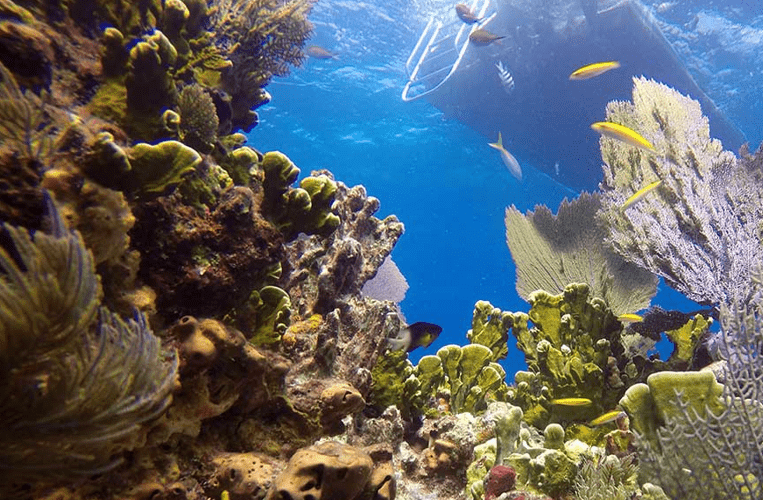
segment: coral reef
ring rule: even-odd
[[[290,65],[299,65],[305,58],[302,47],[312,31],[312,26],[306,17],[312,8],[313,0],[223,0],[214,4],[209,13],[209,29],[215,33],[214,42],[217,48],[232,65],[221,72],[223,89],[231,95],[232,126],[248,132],[257,122],[257,116],[250,110],[269,101],[269,96],[261,90],[269,81],[272,76],[287,76]]]
[[[760,286],[763,281],[751,268],[760,263],[760,186],[763,151],[737,159],[710,140],[697,104],[654,82],[636,79],[633,103],[611,103],[608,118],[640,130],[661,154],[656,156],[603,138],[604,192],[563,203],[556,216],[542,206],[526,216],[507,210],[507,239],[518,269],[517,291],[531,304],[529,312],[506,313],[484,301],[476,302],[466,346],[448,345],[412,364],[407,353],[389,349],[406,325],[398,306],[407,285],[389,256],[405,228],[396,217],[376,218],[380,201],[320,170],[298,181],[300,170],[281,151],[258,152],[242,133],[258,123],[255,109],[271,99],[263,86],[303,60],[313,0],[29,1],[0,0],[0,394],[0,497],[12,499],[389,499],[458,499],[679,498],[761,498],[761,455]],[[640,326],[625,326],[617,317],[647,306],[655,287],[653,272],[690,297],[721,307],[722,333],[708,336],[715,310],[684,313],[650,308]],[[529,365],[508,386],[502,361],[512,334]],[[640,202],[621,209],[629,194],[658,178],[664,182]],[[648,353],[663,332],[675,347],[665,362]],[[713,355],[720,360],[713,371],[682,371],[701,367]],[[607,239],[622,260],[601,246]]]
[[[678,383],[677,375],[665,375],[670,378],[660,385],[648,379],[650,399],[638,401],[648,393],[642,388],[633,387],[626,393],[623,404],[637,418],[641,441],[641,474],[660,486],[671,498],[694,499],[757,499],[763,494],[763,460],[761,434],[763,427],[763,371],[760,364],[760,354],[763,347],[763,332],[760,305],[723,307],[721,318],[721,341],[726,352],[723,385],[717,384],[711,371],[679,374],[693,384]]]

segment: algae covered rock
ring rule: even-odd
[[[209,211],[201,212],[185,204],[176,196],[160,197],[140,205],[135,210],[136,224],[132,234],[133,245],[143,254],[139,276],[157,291],[157,306],[167,317],[181,317],[187,314],[211,317],[219,317],[244,309],[254,291],[260,291],[272,281],[270,274],[283,254],[282,235],[259,215],[257,199],[249,188],[233,186],[218,199]],[[241,325],[249,336],[256,334],[251,328],[259,324],[265,328],[268,323],[264,318],[276,312],[270,328],[275,328],[285,320],[280,298],[264,309],[260,324],[250,318]],[[183,280],[176,280],[179,272]]]

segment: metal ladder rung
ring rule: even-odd
[[[496,13],[486,18],[484,17],[491,0],[473,0],[470,6],[477,16],[483,18],[482,22],[469,25],[457,18],[452,22],[444,23],[431,16],[414,48],[406,61],[405,67],[409,77],[402,92],[402,100],[408,102],[423,97],[434,91],[444,84],[457,69],[465,54],[469,40],[469,35],[475,30],[487,24],[495,17]],[[447,72],[439,82],[433,79]],[[421,68],[427,66],[431,67],[434,63],[435,68],[431,70]],[[438,63],[444,59],[443,64]],[[428,83],[431,87],[427,88]]]

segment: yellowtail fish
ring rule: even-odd
[[[618,419],[622,415],[627,415],[621,410],[612,410],[592,420],[588,425],[594,426],[598,426],[613,422]]]
[[[496,149],[500,152],[501,159],[510,172],[517,180],[522,181],[522,170],[516,158],[503,147],[501,134],[499,131],[498,140],[494,143],[488,143],[488,145]]]
[[[618,316],[618,320],[623,323],[634,323],[643,321],[643,317],[637,314],[633,313],[625,313]]]
[[[305,48],[305,53],[310,57],[317,59],[327,60],[328,59],[338,59],[337,55],[327,50],[322,47],[316,45],[312,45]]]
[[[458,3],[455,7],[456,11],[459,18],[465,23],[469,24],[473,24],[481,20],[483,18],[478,18],[474,13],[467,5]]]
[[[577,407],[584,406],[588,406],[592,404],[591,400],[587,398],[577,398],[573,397],[571,398],[567,398],[555,399],[551,401],[552,404],[560,406],[572,406]]]
[[[505,38],[505,36],[500,36],[483,29],[477,29],[470,34],[469,37],[470,42],[478,46],[486,46],[501,39]]]
[[[600,75],[606,72],[620,67],[620,63],[617,61],[608,61],[606,62],[602,62],[590,64],[582,67],[574,71],[569,77],[570,80],[586,80]]]
[[[660,186],[663,180],[658,180],[640,189],[627,199],[620,208],[623,211],[629,207],[643,198],[647,194]]]
[[[637,132],[625,126],[611,122],[597,122],[591,125],[591,128],[602,135],[624,142],[632,146],[641,148],[648,151],[655,152],[654,146]]]

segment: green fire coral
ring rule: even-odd
[[[308,177],[302,180],[299,188],[290,188],[301,171],[281,152],[269,152],[264,155],[261,165],[265,175],[263,185],[265,196],[263,203],[263,214],[275,224],[288,240],[295,238],[299,233],[328,235],[338,227],[340,221],[338,216],[332,212],[332,206],[337,188],[336,183],[327,176],[321,175]]]
[[[505,356],[505,350],[500,349],[499,340],[506,335],[507,323],[510,318],[487,302],[478,302],[475,308],[474,317],[469,335],[473,343],[465,346],[449,345],[438,350],[437,354],[422,357],[415,367],[409,362],[405,352],[389,350],[380,358],[372,373],[373,383],[370,404],[382,409],[395,403],[405,416],[425,414],[429,416],[467,412],[481,413],[491,401],[502,401],[506,399],[508,388],[505,382],[505,370],[495,362]],[[495,351],[479,342],[484,342],[494,346]]]
[[[513,323],[513,316],[509,313],[503,312],[499,309],[493,307],[489,302],[483,301],[478,301],[475,305],[472,322],[472,327],[467,333],[467,338],[471,343],[480,344],[489,347],[493,352],[493,361],[497,361],[506,357],[508,350],[508,332]]]
[[[531,305],[529,314],[517,313],[513,315],[512,333],[517,339],[517,346],[525,355],[528,371],[517,372],[510,400],[524,409],[526,420],[537,427],[542,427],[551,421],[587,421],[613,409],[628,386],[644,380],[654,371],[670,369],[685,369],[691,362],[709,323],[699,314],[682,327],[665,333],[676,347],[667,362],[650,358],[646,352],[655,343],[634,332],[627,332],[602,299],[591,298],[588,285],[573,284],[566,287],[562,294],[552,295],[542,291],[532,293],[529,298]],[[581,406],[556,404],[552,401],[567,398],[584,398],[590,400],[592,404]],[[574,436],[588,441],[601,438],[600,433],[586,437],[587,429],[570,427],[568,431]]]
[[[3,396],[0,400],[0,479],[23,479],[29,477],[69,477],[73,474],[88,475],[102,472],[116,465],[122,452],[139,446],[141,425],[160,415],[169,404],[177,367],[177,355],[162,353],[158,338],[153,335],[141,314],[126,322],[104,308],[100,309],[96,335],[92,330],[98,310],[101,292],[92,257],[77,232],[68,231],[49,197],[48,208],[52,226],[51,235],[38,232],[31,237],[25,229],[4,225],[12,245],[10,251],[0,248],[0,375]]]
[[[502,400],[505,396],[507,389],[505,382],[505,372],[501,366],[492,361],[493,353],[489,348],[479,344],[472,344],[465,346],[449,345],[440,349],[435,356],[423,356],[415,368],[414,374],[421,384],[421,393],[425,398],[425,408],[429,408],[428,413],[437,407],[437,398],[443,398],[448,401],[450,413],[455,414],[463,412],[479,413],[485,409],[491,400]]]
[[[525,418],[536,427],[543,427],[552,417],[578,420],[591,419],[613,407],[624,390],[621,379],[611,380],[605,377],[608,360],[612,354],[612,345],[616,344],[622,326],[603,301],[589,296],[589,288],[585,285],[568,285],[563,294],[553,295],[539,291],[530,295],[531,308],[528,316],[522,313],[515,314],[512,333],[517,339],[517,346],[524,352],[529,372],[518,372],[515,378],[516,388],[511,399],[525,410]],[[552,404],[552,400],[572,397],[587,398],[595,403],[587,407],[572,407]],[[532,321],[533,327],[528,327],[528,321]]]

